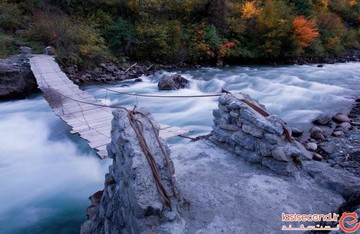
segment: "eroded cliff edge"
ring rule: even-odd
[[[266,108],[248,96],[241,94],[224,94],[219,100],[219,109],[214,111],[214,127],[211,136],[196,142],[174,146],[171,153],[166,143],[158,137],[158,126],[149,113],[143,109],[138,109],[129,117],[129,112],[125,110],[115,110],[112,125],[112,141],[108,148],[108,152],[113,162],[106,177],[104,190],[96,193],[91,197],[92,204],[88,209],[88,219],[82,226],[81,233],[166,233],[227,232],[253,232],[256,222],[256,231],[263,232],[270,231],[279,232],[282,224],[281,213],[323,213],[336,212],[338,208],[345,200],[355,196],[360,193],[360,179],[345,170],[331,168],[328,164],[312,161],[312,155],[302,145],[290,137],[287,126],[280,118],[266,114]],[[144,141],[154,158],[158,174],[171,201],[171,209],[163,197],[148,160],[148,152],[144,148]],[[134,128],[133,116],[144,137],[140,137]],[[172,179],[174,187],[169,183]],[[168,164],[165,155],[168,157]]]

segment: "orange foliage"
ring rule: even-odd
[[[253,17],[258,15],[259,14],[259,10],[257,9],[255,5],[255,1],[250,1],[252,2],[247,2],[243,5],[242,10],[242,18],[245,19],[249,19]]]
[[[318,30],[316,26],[316,23],[312,20],[308,20],[303,16],[298,16],[294,19],[293,24],[293,31],[295,36],[296,44],[302,47],[306,47],[312,42],[316,39],[315,38],[319,36]]]
[[[336,37],[329,38],[327,42],[327,46],[330,48],[334,47],[341,43],[341,39],[340,38],[335,36]]]
[[[319,6],[326,7],[328,7],[329,3],[329,1],[327,0],[321,0],[317,1]]]
[[[357,0],[350,0],[349,2],[349,6],[353,6],[357,4]]]

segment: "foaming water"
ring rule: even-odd
[[[186,127],[194,131],[193,135],[205,134],[211,130],[212,120],[212,111],[217,105],[217,98],[177,98],[179,99],[132,97],[105,91],[102,87],[122,92],[163,95],[190,95],[199,95],[211,93],[219,93],[222,88],[234,92],[239,91],[248,94],[252,97],[257,99],[266,106],[269,112],[279,116],[293,126],[303,127],[321,113],[333,114],[339,111],[347,111],[354,98],[359,95],[360,79],[359,75],[360,63],[326,65],[320,68],[315,65],[268,67],[255,67],[202,68],[195,70],[182,70],[170,72],[161,72],[149,77],[142,77],[143,82],[137,83],[128,81],[114,85],[94,86],[86,87],[86,90],[107,103],[131,107],[136,105],[147,107],[160,123]],[[173,91],[159,91],[157,87],[158,80],[164,75],[174,74],[179,73],[191,81],[189,89],[185,89]]]
[[[85,214],[86,208],[89,204],[87,197],[102,187],[104,175],[107,169],[108,161],[100,161],[81,139],[75,136],[68,136],[69,127],[54,115],[46,103],[40,96],[30,100],[0,103],[0,179],[0,229],[0,233],[77,233],[82,222],[86,219]]]

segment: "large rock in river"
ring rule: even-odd
[[[27,59],[24,55],[18,55],[5,59],[0,59],[0,100],[4,100],[17,99],[24,98],[35,90],[37,86],[36,81],[30,69],[30,66]]]
[[[179,89],[188,88],[189,86],[189,81],[180,75],[178,74],[168,76],[168,75],[163,76],[159,82],[158,85],[159,90],[175,90]]]

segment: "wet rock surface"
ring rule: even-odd
[[[63,70],[68,76],[71,80],[78,84],[97,83],[112,83],[125,80],[132,79],[136,79],[144,75],[149,75],[153,74],[156,70],[156,66],[150,63],[139,64],[137,63],[125,65],[121,65],[113,63],[100,63],[97,67],[83,71],[76,65],[63,67]]]
[[[175,90],[179,89],[188,88],[190,84],[189,80],[185,79],[185,78],[178,74],[173,74],[175,75],[164,75],[160,80],[158,83],[158,86],[159,90]]]
[[[36,80],[31,71],[27,56],[24,52],[24,54],[13,56],[6,59],[0,59],[0,100],[22,99],[34,92],[37,88]]]

